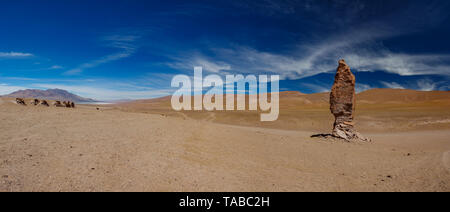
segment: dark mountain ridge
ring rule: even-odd
[[[65,90],[59,89],[49,89],[45,90],[33,89],[27,89],[25,90],[19,90],[4,96],[2,97],[24,98],[34,98],[38,99],[55,100],[67,101],[80,102],[95,102],[96,100],[89,98],[80,97],[80,96],[71,93]]]

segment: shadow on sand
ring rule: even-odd
[[[312,138],[336,138],[331,134],[315,134],[313,135],[309,136]]]

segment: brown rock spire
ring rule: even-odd
[[[343,59],[339,60],[339,65],[335,76],[335,80],[331,90],[330,99],[330,109],[335,118],[332,134],[335,138],[336,137],[344,139],[348,141],[353,139],[357,139],[365,141],[370,141],[369,139],[365,138],[359,133],[354,129],[353,117],[353,113],[355,109],[355,77],[352,73],[349,66],[345,62]]]

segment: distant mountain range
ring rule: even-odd
[[[20,90],[4,96],[3,97],[25,98],[32,98],[50,100],[70,101],[77,102],[96,102],[96,100],[88,98],[81,97],[77,95],[71,93],[65,90],[59,89],[37,90],[39,89],[27,89],[25,90]]]

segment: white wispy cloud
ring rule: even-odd
[[[395,82],[389,82],[381,81],[379,82],[385,86],[385,87],[390,88],[399,89],[403,89],[405,88],[401,85]]]
[[[195,56],[181,57],[173,57],[174,61],[174,62],[167,63],[168,66],[174,68],[174,69],[187,70],[193,70],[193,67],[198,66],[202,66],[203,70],[208,72],[217,73],[221,72],[222,71],[226,71],[231,70],[231,66],[228,64],[224,62],[218,61],[214,61],[202,55],[193,55]]]
[[[123,52],[117,53],[116,54],[108,55],[100,59],[94,60],[87,63],[82,64],[78,67],[70,70],[64,73],[67,75],[73,75],[78,74],[82,72],[86,69],[93,68],[105,63],[111,62],[123,58],[129,57],[133,52],[127,51]]]
[[[59,65],[54,65],[48,68],[50,70],[55,70],[61,69],[65,68]]]
[[[301,78],[332,70],[336,68],[338,59],[342,58],[347,56],[348,52],[352,52],[362,47],[358,45],[372,43],[375,39],[391,36],[392,32],[381,28],[377,29],[371,28],[358,29],[354,31],[342,33],[322,40],[314,43],[303,44],[288,54],[280,54],[262,51],[246,46],[235,46],[231,48],[213,48],[209,50],[214,57],[205,55],[200,53],[193,54],[185,53],[179,55],[183,55],[175,59],[175,62],[168,65],[175,68],[187,67],[192,70],[193,64],[217,64],[219,60],[223,67],[227,68],[222,70],[229,70],[240,73],[258,73],[262,72],[279,74],[283,80],[285,78],[296,79]],[[217,72],[217,68],[210,71]],[[193,55],[191,56],[183,56],[185,55]]]
[[[419,90],[424,91],[431,91],[436,89],[436,83],[431,80],[427,79],[422,79],[417,81],[417,86]]]
[[[68,70],[63,74],[70,75],[74,75],[82,73],[86,69],[93,68],[103,64],[111,62],[128,57],[135,53],[137,47],[134,43],[140,36],[124,35],[126,36],[120,35],[116,35],[112,36],[104,37],[103,41],[107,42],[108,47],[116,48],[121,50],[120,52],[104,56],[99,59],[96,59],[82,64],[75,68]]]
[[[361,51],[360,54],[351,54],[345,55],[346,60],[350,61],[352,66],[360,71],[364,71],[383,70],[388,72],[406,76],[410,75],[429,74],[435,74],[450,75],[450,55],[424,54],[409,54],[393,53],[386,50],[378,52],[365,52]]]
[[[18,86],[11,85],[4,83],[0,83],[0,95],[4,95],[9,94],[13,92],[19,90],[23,90],[27,88],[20,86]]]
[[[240,73],[271,73],[280,74],[281,78],[298,79],[324,72],[328,72],[336,69],[338,60],[342,58],[354,69],[361,71],[372,71],[381,70],[402,75],[435,74],[450,75],[450,54],[428,54],[420,53],[414,54],[394,51],[383,45],[381,41],[392,38],[422,31],[437,26],[448,17],[445,7],[437,6],[440,4],[418,2],[399,7],[382,15],[369,13],[372,9],[364,3],[352,1],[329,1],[330,8],[311,1],[306,1],[302,4],[286,1],[279,2],[273,1],[267,1],[264,8],[255,8],[265,14],[269,11],[282,14],[294,14],[298,12],[311,12],[318,15],[315,24],[328,24],[334,26],[332,32],[313,35],[306,41],[304,40],[283,53],[276,53],[245,46],[217,47],[206,50],[204,54],[198,53],[194,55],[184,52],[172,63],[168,63],[172,67],[189,67],[189,71],[193,68],[192,64],[199,60],[206,64],[215,64],[224,65],[231,70],[209,68],[213,71]],[[239,3],[238,7],[255,7],[258,3],[245,2]],[[415,14],[421,14],[420,18]]]
[[[34,56],[34,55],[30,53],[14,52],[0,52],[0,58],[23,58],[30,57]]]
[[[268,73],[279,74],[282,79],[297,79],[335,70],[337,66],[337,61],[342,58],[349,64],[351,68],[360,71],[372,71],[381,70],[402,75],[437,74],[450,75],[450,55],[444,54],[415,54],[395,53],[374,41],[381,38],[393,36],[392,33],[381,30],[365,29],[355,31],[350,31],[348,36],[335,36],[318,43],[309,44],[305,44],[299,47],[289,54],[280,54],[262,51],[259,51],[253,48],[243,46],[239,46],[232,48],[218,48],[210,49],[214,56],[198,54],[191,57],[181,57],[168,65],[174,68],[179,68],[188,70],[192,70],[194,65],[201,65],[207,70],[211,72],[221,72],[226,73],[231,70],[234,73]]]

